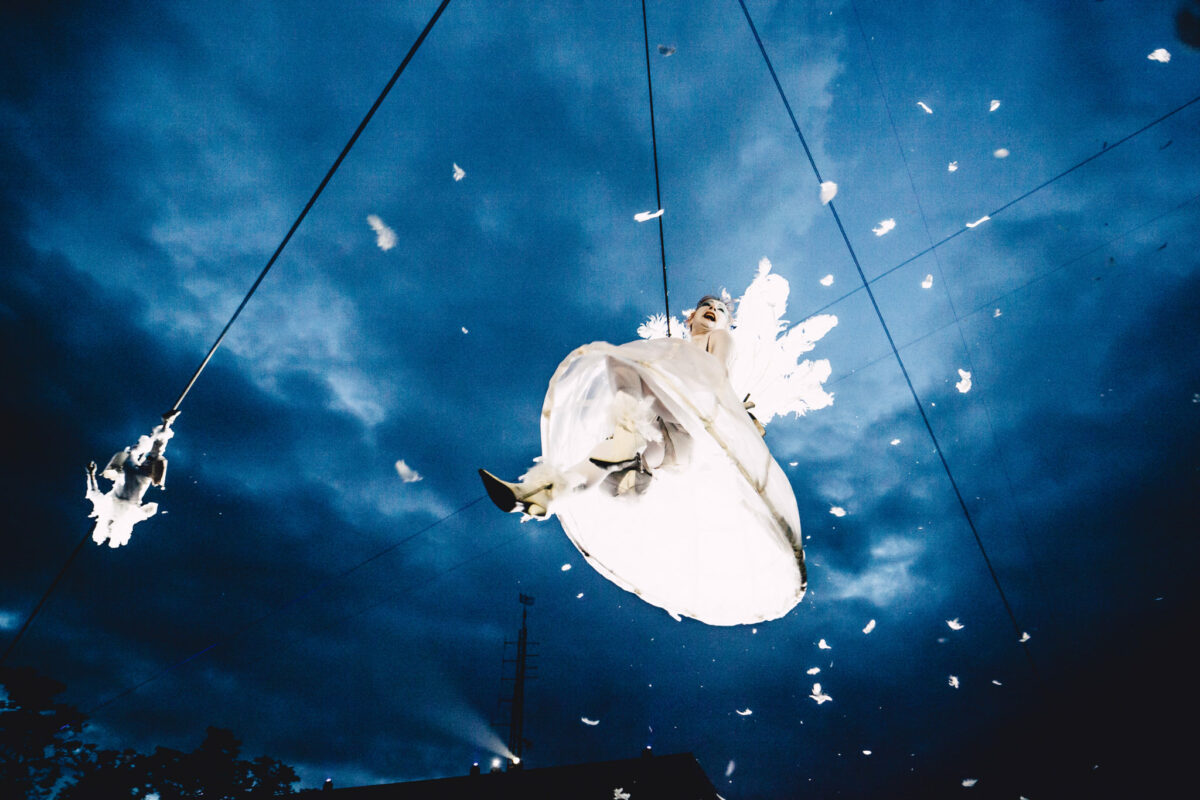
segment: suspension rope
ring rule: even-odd
[[[222,343],[229,330],[263,280],[358,139],[443,12],[450,0],[443,0],[427,23],[396,70],[362,120],[266,264],[217,338],[168,413],[176,412],[198,378]]]
[[[1039,591],[1044,598],[1047,594],[1047,582],[1043,571],[1038,563],[1032,557],[1034,550],[1029,533],[1029,526],[1021,505],[1017,500],[1014,482],[997,435],[985,386],[978,387],[992,446],[996,452],[1001,471],[1007,487],[1009,503],[1016,516],[1026,554],[1035,565],[1034,570]],[[933,243],[933,237],[910,164],[898,130],[869,40],[866,34],[856,2],[851,0],[851,6],[858,29],[860,33],[892,133],[909,181],[910,189],[922,221],[927,242]],[[970,373],[978,378],[979,372],[974,364],[969,345],[942,265],[939,251],[935,249],[932,253],[941,290],[946,297]],[[1049,616],[1057,627],[1057,620],[1052,606]]]
[[[1147,131],[1187,108],[1200,101],[1200,94],[1194,97],[1113,143],[1108,144],[1095,153],[1087,157],[992,211],[987,216],[992,218],[1070,174],[1083,166]],[[932,252],[970,229],[963,227],[881,273],[868,282],[874,284],[903,267]],[[860,291],[864,287],[856,287],[804,317],[805,318],[821,313]]]
[[[648,90],[656,196],[656,210],[662,209],[657,151],[655,121],[648,38],[648,30],[645,0],[641,1],[642,10],[646,71]],[[661,213],[657,218],[660,243],[660,253],[662,268],[663,290],[668,337],[671,337],[671,311],[670,311],[663,221]]]
[[[1018,639],[1022,638],[1023,630],[1007,597],[943,451],[882,313],[835,207],[831,200],[828,205],[873,307],[924,424],[933,444],[979,550]],[[780,96],[791,119],[799,140],[819,183],[823,182],[818,168],[763,44],[762,40],[743,0],[738,0]],[[1037,669],[1028,648],[1022,647],[1035,674]]]
[[[271,617],[289,608],[335,582],[344,578],[363,567],[422,535],[480,502],[487,495],[481,495],[437,519],[413,533],[389,545],[360,561],[294,595],[282,604],[267,611],[223,638],[218,639],[157,671],[145,679],[99,703],[87,712],[88,716],[196,659],[220,646],[229,644]],[[438,577],[458,568],[461,563],[441,572]]]
[[[427,23],[392,76],[342,150],[236,309],[170,409],[164,416],[164,423],[178,411],[183,401],[222,343],[231,327],[251,298],[360,136],[451,0],[443,0]],[[9,643],[0,659],[0,665],[7,658],[81,549],[89,537],[90,532],[80,542],[72,552],[47,590],[27,618],[15,637]]]

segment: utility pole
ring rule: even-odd
[[[519,600],[522,605],[522,621],[517,642],[505,641],[506,652],[509,645],[516,645],[516,659],[503,659],[503,665],[514,664],[514,673],[512,679],[502,676],[502,681],[513,680],[512,697],[502,699],[500,704],[509,703],[510,709],[507,746],[514,758],[509,763],[509,768],[520,768],[525,747],[533,743],[524,738],[525,685],[527,680],[536,679],[536,666],[527,664],[529,660],[537,657],[535,653],[530,652],[530,647],[537,644],[528,640],[527,617],[528,609],[534,602],[534,598],[520,593]]]

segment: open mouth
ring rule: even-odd
[[[717,316],[715,312],[710,309],[703,314],[704,318],[714,322],[717,320]]]

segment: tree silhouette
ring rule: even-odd
[[[84,716],[71,706],[56,702],[55,698],[65,690],[65,686],[28,668],[0,667],[0,787],[4,787],[5,797],[33,800],[48,796],[59,781],[73,772],[86,752],[78,738],[82,731]]]
[[[0,795],[5,800],[41,800],[52,797],[58,800],[97,800],[157,797],[161,800],[256,800],[291,795],[298,777],[291,767],[264,755],[252,760],[240,759],[241,743],[230,730],[209,726],[201,744],[191,753],[158,746],[150,755],[131,750],[102,750],[80,739],[85,717],[76,708],[54,701],[66,686],[27,668],[0,668]]]

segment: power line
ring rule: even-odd
[[[1200,95],[1196,96],[1113,143],[1105,146],[1095,153],[1087,157],[985,215],[992,218],[1070,174],[1085,165],[1156,126],[1167,119],[1200,101]],[[970,229],[963,227],[881,273],[868,282],[872,285],[905,266],[932,252]],[[849,291],[803,317],[807,318],[819,314],[860,291],[865,287],[860,286]]]
[[[1056,266],[1031,278],[1027,281],[1014,288],[980,303],[977,307],[954,320],[938,326],[899,346],[902,352],[913,346],[959,322],[970,318],[990,308],[995,307],[997,303],[1020,292],[1048,278],[1062,270],[1128,236],[1184,208],[1200,199],[1200,194],[1196,194],[1173,207],[1108,239],[1080,254],[1063,261]],[[835,384],[862,370],[872,366],[888,358],[891,354],[885,354],[868,361],[862,365],[833,380],[830,385]]]

